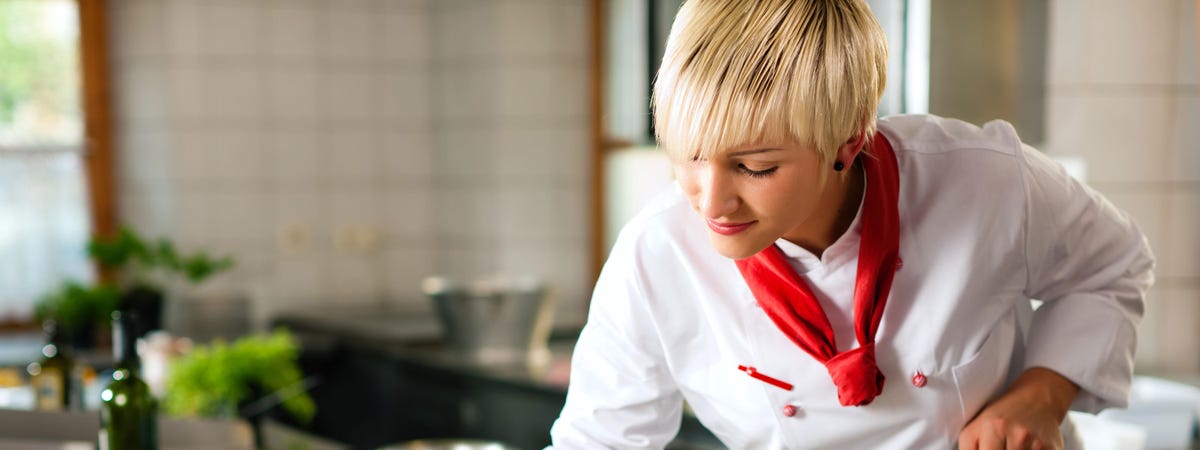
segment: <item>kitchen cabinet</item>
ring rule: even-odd
[[[353,317],[325,315],[283,316],[274,322],[298,335],[302,346],[302,366],[307,375],[320,376],[320,382],[311,393],[318,406],[317,416],[310,425],[290,424],[314,434],[365,449],[420,438],[468,438],[500,441],[525,449],[539,449],[549,444],[549,430],[565,402],[566,386],[555,373],[568,365],[577,330],[558,330],[551,339],[551,363],[541,368],[478,365],[461,361],[444,347],[434,317],[411,316],[387,318],[387,314],[364,314]],[[693,417],[685,416],[678,439],[669,448],[720,448],[719,442]]]

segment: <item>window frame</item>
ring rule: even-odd
[[[117,229],[117,209],[114,178],[114,159],[115,153],[111,111],[111,83],[109,78],[106,0],[76,0],[79,17],[79,47],[82,113],[84,122],[84,133],[81,152],[86,180],[92,236],[114,236]],[[0,332],[26,332],[40,329],[34,321],[0,320]],[[96,269],[101,280],[111,280],[112,274]]]

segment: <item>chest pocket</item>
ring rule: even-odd
[[[975,354],[965,362],[956,366],[952,370],[956,386],[964,424],[970,421],[982,408],[990,400],[999,394],[1005,383],[1010,365],[1015,341],[1016,329],[1015,317],[1010,314],[996,325]]]

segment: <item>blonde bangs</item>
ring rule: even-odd
[[[657,140],[673,159],[709,158],[725,151],[753,143],[792,143],[813,146],[825,161],[830,161],[840,145],[864,127],[873,133],[875,113],[885,82],[887,49],[884,35],[866,5],[856,0],[799,1],[779,0],[688,0],[678,13],[655,84],[652,102]]]

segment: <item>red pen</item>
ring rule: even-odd
[[[739,365],[738,369],[746,373],[750,376],[757,379],[785,390],[791,391],[793,389],[793,385],[783,381],[758,372],[756,367]]]

